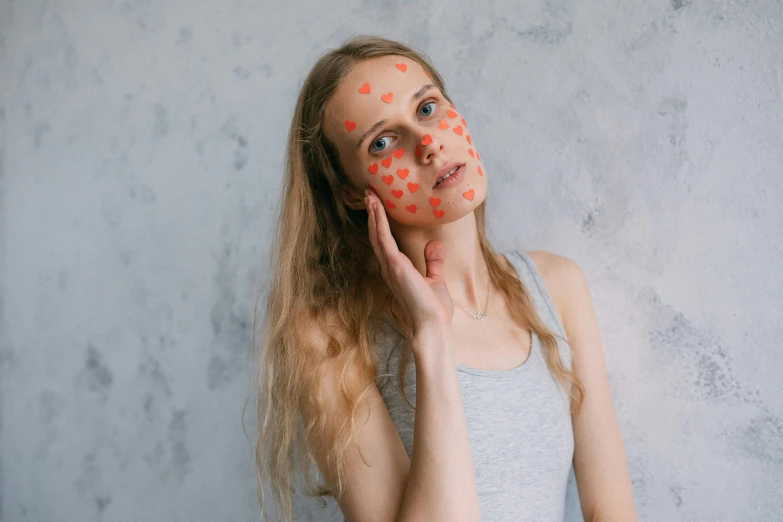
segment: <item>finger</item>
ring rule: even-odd
[[[393,236],[391,233],[389,224],[386,213],[385,207],[379,202],[376,206],[376,229],[379,243],[384,253],[389,260],[395,259],[400,253],[399,249]]]
[[[368,215],[368,231],[369,239],[375,255],[380,264],[382,274],[385,274],[387,270],[387,260],[386,260],[378,239],[377,230],[377,212],[373,210],[372,206],[374,201],[372,194],[366,196],[366,207]]]
[[[426,277],[436,280],[445,281],[445,252],[441,240],[431,240],[425,245],[424,252],[426,271]]]

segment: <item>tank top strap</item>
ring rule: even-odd
[[[514,249],[504,253],[505,257],[512,263],[534,302],[540,317],[552,332],[561,336],[567,341],[567,337],[564,327],[545,284],[542,276],[531,257],[523,250]],[[566,367],[570,368],[571,360],[570,347],[564,344],[563,340],[558,339],[561,356]]]

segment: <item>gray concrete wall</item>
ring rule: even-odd
[[[241,415],[254,370],[249,352],[253,299],[263,273],[280,182],[285,133],[300,83],[319,54],[355,33],[376,33],[408,42],[429,54],[470,123],[490,180],[490,223],[497,248],[546,249],[575,259],[588,275],[602,331],[611,386],[628,453],[637,505],[643,521],[770,521],[783,519],[783,389],[780,385],[783,276],[783,101],[783,4],[774,0],[538,2],[341,2],[326,8],[322,2],[69,1],[4,0],[0,1],[0,181],[1,317],[0,516],[1,521],[230,521],[258,519],[251,442],[242,430]],[[571,482],[568,520],[580,519]],[[305,520],[330,520],[300,503]],[[251,405],[244,419],[252,436],[255,419]]]

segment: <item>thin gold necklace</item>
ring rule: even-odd
[[[456,306],[464,311],[474,319],[483,320],[487,316],[487,312],[483,312],[479,310],[479,312],[475,314],[472,314],[463,308],[455,304],[454,306]],[[484,307],[488,312],[488,304],[490,292],[489,291],[489,283],[488,286],[488,292],[485,307]]]

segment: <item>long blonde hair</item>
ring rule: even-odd
[[[264,484],[271,484],[281,519],[292,521],[296,468],[305,480],[307,496],[318,497],[323,507],[325,495],[340,498],[344,490],[344,455],[357,430],[356,416],[378,374],[373,348],[384,307],[410,336],[411,327],[382,278],[378,263],[368,239],[366,210],[352,210],[344,204],[340,193],[351,184],[339,161],[336,146],[327,139],[323,127],[325,107],[341,81],[359,61],[386,55],[400,55],[419,62],[449,102],[444,83],[425,55],[395,41],[371,35],[359,35],[321,57],[305,79],[298,98],[288,136],[283,194],[270,254],[268,277],[270,284],[259,341],[258,436],[255,451],[259,505],[264,513]],[[548,366],[556,380],[565,388],[577,410],[582,406],[584,386],[562,363],[555,334],[550,331],[538,315],[530,295],[514,271],[504,267],[486,238],[485,221],[486,199],[474,210],[480,244],[492,282],[502,293],[514,322],[538,334],[546,350]],[[347,416],[328,423],[323,397],[317,391],[328,361],[340,368],[359,368],[359,377],[341,372],[338,385]],[[313,485],[310,472],[316,461],[305,440],[327,440],[328,461],[337,471],[337,483]],[[315,320],[329,332],[328,359],[323,361],[309,334]],[[312,405],[318,416],[300,430],[300,399]],[[401,384],[411,356],[408,343],[397,376]],[[256,318],[254,314],[253,340],[256,344]]]

